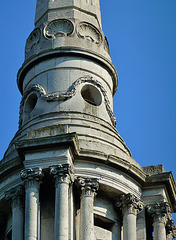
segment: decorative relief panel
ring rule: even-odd
[[[77,27],[77,33],[78,37],[88,40],[97,44],[101,44],[102,42],[102,35],[100,31],[94,26],[86,22],[81,22]]]
[[[26,42],[25,50],[25,54],[29,54],[28,53],[33,47],[34,46],[39,43],[41,36],[41,30],[38,28],[34,29],[33,31],[28,38]]]
[[[110,118],[112,122],[113,126],[116,126],[116,119],[110,106],[110,102],[108,98],[107,93],[105,89],[99,81],[94,79],[90,76],[83,76],[85,77],[81,77],[74,82],[67,90],[67,91],[56,94],[47,94],[45,90],[41,85],[37,84],[33,84],[28,87],[25,91],[20,104],[19,119],[19,126],[20,128],[22,124],[23,114],[23,109],[25,101],[25,100],[30,92],[31,93],[33,91],[37,92],[41,98],[49,102],[50,101],[64,101],[73,97],[76,93],[76,87],[81,84],[86,83],[91,83],[97,86],[100,90],[104,98],[106,109]]]
[[[54,38],[67,36],[71,34],[74,30],[74,26],[72,22],[68,20],[64,19],[59,19],[52,21],[46,25],[46,27],[44,29],[44,36],[48,39],[50,39]]]
[[[105,36],[104,41],[104,46],[105,52],[106,50],[109,54],[110,53],[109,48],[109,46],[107,38]]]

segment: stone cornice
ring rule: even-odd
[[[78,48],[79,47],[60,47],[58,48],[45,50],[39,54],[33,56],[25,61],[23,65],[18,72],[17,80],[18,88],[23,95],[22,84],[25,76],[30,69],[34,66],[40,62],[45,61],[48,59],[58,56],[58,52],[61,56],[66,56],[64,55],[71,56],[82,56],[87,58],[88,59],[92,59],[105,67],[112,77],[113,81],[114,89],[113,88],[113,93],[114,95],[117,90],[118,82],[118,78],[116,70],[112,63],[106,58],[105,57],[90,50]]]
[[[144,184],[144,188],[151,187],[163,184],[164,185],[165,185],[170,199],[173,210],[174,211],[176,211],[176,185],[172,172],[164,172],[155,175],[147,176],[145,181]]]
[[[36,138],[32,139],[22,140],[16,141],[15,145],[20,157],[24,160],[24,155],[26,151],[37,150],[45,149],[47,145],[47,147],[53,148],[60,145],[69,146],[73,147],[74,151],[75,152],[79,151],[78,141],[76,133],[70,133],[66,134],[61,134],[61,135],[45,137],[37,138],[37,140],[36,142]]]

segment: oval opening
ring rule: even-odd
[[[35,108],[37,102],[37,98],[38,99],[36,94],[34,93],[33,93],[27,98],[25,106],[25,112],[27,113],[31,113],[34,108]]]
[[[90,104],[94,105],[95,106],[99,106],[102,102],[102,97],[100,91],[94,86],[90,84],[85,84],[87,85],[84,85],[81,91],[81,94],[84,100]]]

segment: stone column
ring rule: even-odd
[[[9,191],[5,193],[5,198],[11,203],[12,209],[12,240],[23,240],[23,233],[24,215],[24,206],[23,201],[24,191],[23,186],[16,186],[18,187],[14,188]]]
[[[69,215],[68,208],[69,188],[69,184],[71,180],[71,168],[69,164],[61,164],[63,165],[59,165],[51,167],[50,168],[50,174],[54,176],[55,180],[55,240],[68,240],[69,234]]]
[[[43,176],[41,168],[35,168],[33,169],[26,169],[21,171],[21,177],[23,181],[24,179],[25,191],[25,235],[24,239],[27,240],[38,240],[38,236],[39,226],[38,227],[39,219],[39,192],[41,180]]]
[[[123,217],[123,240],[135,240],[137,239],[136,234],[136,221],[137,215],[143,208],[143,203],[136,197],[132,194],[124,194],[126,195],[121,195],[120,200],[120,201],[116,203],[116,206],[121,208]]]
[[[81,188],[81,195],[80,214],[80,239],[83,240],[93,240],[95,239],[94,232],[94,213],[93,215],[94,198],[95,196],[99,186],[98,181],[97,179],[85,178],[79,178],[78,180],[78,184]]]
[[[154,240],[166,240],[166,226],[168,215],[170,211],[170,209],[169,204],[165,202],[161,202],[161,203],[152,204],[147,206],[147,210],[150,215],[152,216],[153,220],[154,236]]]

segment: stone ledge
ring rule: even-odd
[[[79,148],[78,139],[76,133],[69,133],[65,134],[60,134],[62,135],[44,137],[28,139],[24,140],[18,140],[15,142],[15,146],[21,159],[24,160],[24,153],[27,151],[50,148],[53,148],[61,146],[69,146],[73,147],[74,151],[77,154],[79,152]]]
[[[153,166],[149,166],[143,167],[143,169],[146,175],[149,176],[154,175],[165,172],[164,166],[162,165],[151,165]]]

